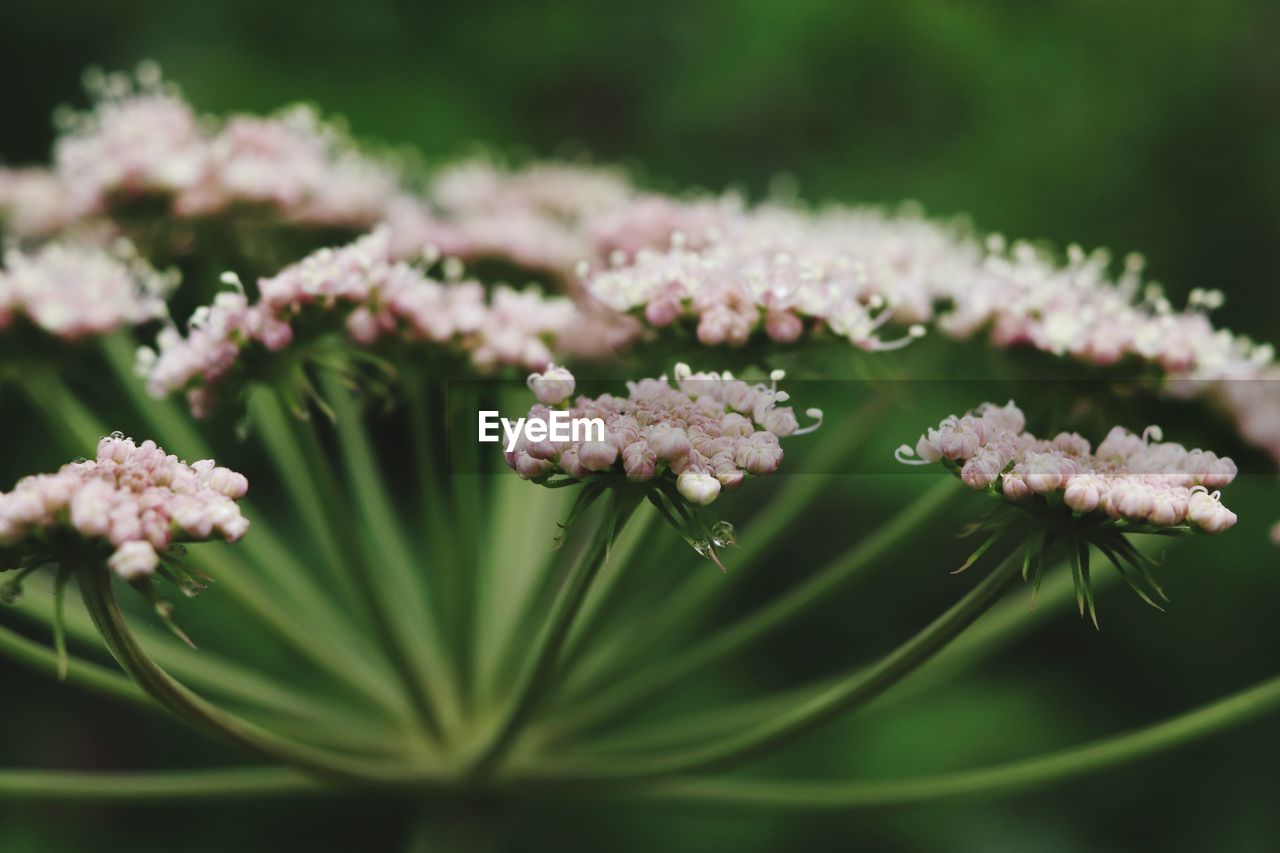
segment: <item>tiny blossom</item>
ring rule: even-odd
[[[570,371],[563,367],[558,367],[552,364],[544,372],[531,374],[528,379],[528,385],[540,402],[552,406],[559,405],[572,396],[575,386],[575,379]]]
[[[968,487],[978,490],[993,489],[1014,504],[1039,496],[1056,495],[1069,509],[1082,514],[1104,512],[1108,517],[1159,527],[1174,527],[1189,521],[1210,534],[1233,527],[1237,516],[1222,505],[1218,488],[1229,484],[1238,473],[1234,461],[1210,452],[1161,441],[1160,429],[1151,426],[1140,436],[1117,425],[1094,450],[1086,439],[1074,433],[1061,433],[1049,441],[1025,432],[1025,416],[1012,401],[1003,407],[986,404],[963,416],[950,416],[920,437],[914,449],[906,444],[897,451],[898,460],[913,464],[943,463],[957,472]]]
[[[776,371],[771,384],[750,384],[725,373],[692,373],[685,365],[676,366],[674,384],[665,377],[628,383],[628,396],[579,397],[566,411],[570,419],[600,419],[604,425],[604,437],[581,435],[566,441],[530,441],[525,430],[505,457],[508,464],[524,479],[542,479],[558,473],[579,480],[610,472],[633,482],[646,482],[670,473],[681,496],[694,505],[708,505],[724,490],[736,488],[749,475],[766,475],[777,470],[784,454],[778,439],[816,430],[818,423],[800,430],[791,408],[778,405],[788,397],[775,386],[782,373]],[[531,408],[527,420],[549,423],[552,410],[544,403]],[[534,375],[529,380],[534,389],[543,376]],[[815,408],[807,413],[820,421],[822,413]]]
[[[552,363],[551,345],[558,336],[574,330],[582,315],[568,299],[546,297],[537,291],[498,287],[490,297],[477,281],[437,282],[409,264],[391,260],[387,229],[379,229],[344,247],[321,250],[257,283],[261,298],[252,305],[242,290],[224,291],[193,315],[186,336],[171,327],[160,332],[156,350],[145,349],[139,352],[139,371],[146,376],[150,392],[157,397],[185,390],[194,412],[204,417],[215,401],[219,387],[251,346],[277,353],[294,343],[297,321],[306,314],[325,330],[342,332],[355,344],[368,347],[383,339],[439,344],[463,353],[478,370],[491,371],[504,366],[539,369]]]
[[[109,546],[112,550],[106,564],[121,577],[131,580],[151,574],[160,563],[160,558],[173,544],[221,539],[233,542],[242,537],[250,526],[235,502],[247,493],[248,483],[244,476],[205,459],[188,465],[148,440],[139,444],[117,433],[100,440],[95,460],[68,463],[55,473],[25,477],[9,493],[0,492],[0,563],[16,559],[48,559],[59,536],[68,533]]]
[[[108,333],[120,327],[140,324],[165,315],[164,297],[174,284],[173,277],[158,273],[133,253],[132,247],[120,242],[112,252],[96,246],[54,242],[30,253],[11,248],[4,256],[4,267],[0,272],[0,331],[22,316],[49,334],[69,340]]]

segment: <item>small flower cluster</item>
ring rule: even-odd
[[[142,349],[138,364],[152,394],[159,397],[184,390],[195,414],[207,416],[222,384],[250,346],[277,353],[293,344],[300,319],[309,319],[308,330],[343,331],[351,341],[366,347],[386,338],[448,346],[464,353],[475,367],[486,372],[505,365],[538,370],[551,362],[550,341],[574,328],[578,312],[569,300],[500,287],[489,298],[479,282],[436,282],[411,265],[391,260],[388,231],[381,228],[344,247],[321,250],[257,283],[260,299],[252,305],[242,289],[220,293],[212,305],[199,309],[191,319],[186,337],[171,327],[160,332],[157,351]]]
[[[594,274],[588,265],[581,268],[591,294],[618,311],[642,310],[646,320],[655,327],[667,326],[685,317],[697,318],[697,338],[705,345],[742,345],[759,330],[774,342],[793,343],[809,328],[822,326],[865,350],[894,349],[925,333],[921,325],[912,325],[905,337],[887,341],[880,337],[880,328],[895,317],[893,302],[875,287],[874,261],[893,250],[893,243],[867,239],[855,229],[840,235],[826,223],[780,207],[764,207],[720,222],[719,226],[703,231],[691,245],[688,234],[677,230],[666,249],[639,249],[631,260]],[[856,250],[863,241],[866,251]]]
[[[108,333],[120,327],[139,324],[165,316],[165,297],[175,284],[174,277],[158,273],[134,254],[132,247],[122,242],[109,250],[90,245],[54,242],[28,254],[13,248],[4,255],[4,267],[0,272],[0,331],[9,326],[21,316],[46,333],[69,341]]]
[[[571,419],[600,419],[605,427],[603,437],[529,441],[527,427],[505,459],[522,478],[542,481],[559,473],[577,481],[612,473],[637,483],[671,475],[681,496],[692,504],[702,506],[712,503],[723,489],[735,489],[747,476],[774,473],[784,456],[778,439],[810,432],[820,424],[822,411],[811,408],[807,414],[820,422],[801,429],[791,407],[781,406],[789,397],[775,386],[782,372],[776,371],[770,384],[750,384],[725,373],[692,373],[686,365],[676,365],[674,387],[666,377],[629,383],[626,398],[606,394],[593,399],[581,395],[567,412]],[[526,423],[540,421],[550,427],[552,408],[566,403],[575,389],[575,377],[562,367],[531,376],[528,383],[541,403],[530,410]]]
[[[1082,516],[1097,512],[1113,518],[1158,528],[1176,527],[1189,521],[1210,534],[1233,527],[1237,516],[1221,504],[1219,489],[1234,480],[1238,469],[1232,460],[1210,452],[1162,442],[1159,428],[1149,427],[1140,437],[1117,425],[1096,449],[1077,433],[1062,433],[1047,441],[1024,431],[1026,417],[1012,401],[1004,407],[987,404],[962,417],[950,416],[921,436],[914,449],[904,444],[896,453],[900,461],[917,464],[942,463],[957,472],[966,485],[976,490],[990,489],[1016,504],[1039,497],[1058,501]]]
[[[215,538],[236,541],[244,535],[249,525],[235,501],[245,495],[249,484],[243,475],[204,459],[189,466],[147,440],[138,445],[118,432],[99,441],[96,460],[72,462],[55,473],[23,478],[9,493],[0,493],[0,562],[25,559],[31,566],[50,558],[49,546],[63,533],[109,544],[113,550],[106,563],[120,577],[131,580],[151,575],[161,563],[161,556],[175,543],[206,541]]]
[[[267,118],[235,114],[220,126],[200,119],[174,86],[164,83],[154,64],[142,64],[135,78],[125,74],[91,74],[86,82],[95,103],[88,112],[61,114],[62,133],[54,146],[54,164],[53,183],[26,178],[24,195],[15,199],[11,216],[36,221],[25,224],[28,231],[41,223],[60,224],[111,210],[114,203],[139,199],[164,199],[176,217],[204,217],[239,208],[268,208],[290,223],[366,228],[383,218],[390,203],[401,194],[399,174],[390,165],[361,153],[338,125],[324,123],[312,108],[300,105]]]

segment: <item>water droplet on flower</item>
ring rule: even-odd
[[[76,457],[72,460],[74,464],[81,465],[85,464],[88,460],[84,457]]]
[[[125,437],[123,431],[116,430],[111,433],[110,437],[115,440],[121,440]]]
[[[19,581],[10,581],[0,587],[0,604],[7,605],[15,605],[21,602],[24,596],[24,587]]]
[[[695,551],[701,556],[705,558],[710,558],[713,552],[711,543],[706,540],[694,540],[691,543]]]
[[[194,599],[200,595],[206,588],[206,586],[194,580],[188,580],[181,583],[179,588],[186,597]]]
[[[737,545],[736,536],[736,532],[733,526],[729,521],[717,521],[712,527],[711,532],[713,537],[712,542],[716,548],[725,548]]]

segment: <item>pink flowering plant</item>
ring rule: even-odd
[[[1226,491],[1253,468],[1273,474],[1280,463],[1280,386],[1272,347],[1216,327],[1209,314],[1223,295],[1200,289],[1180,308],[1142,276],[1142,261],[983,237],[908,208],[893,211],[645,190],[621,170],[580,163],[461,161],[418,181],[310,110],[203,118],[149,65],[134,75],[94,76],[95,105],[66,119],[49,167],[0,172],[0,214],[9,244],[0,273],[0,384],[16,484],[0,495],[0,654],[244,749],[237,766],[74,774],[0,770],[0,796],[171,799],[235,792],[267,797],[397,794],[422,825],[456,802],[562,799],[749,808],[847,809],[1006,791],[1114,766],[1280,708],[1276,677],[1168,721],[1058,753],[951,774],[884,780],[774,778],[752,761],[790,754],[792,743],[932,679],[954,678],[1071,604],[1098,625],[1096,602],[1115,578],[1177,620],[1180,600],[1160,561],[1203,533],[1206,549],[1275,521]],[[832,672],[779,685],[734,679],[729,664],[802,624],[825,603],[856,604],[851,586],[878,571],[896,583],[916,562],[952,602],[919,626],[899,603],[877,603],[902,626],[902,642],[868,662],[842,647],[823,648]],[[1069,391],[1033,376],[1023,406],[984,404],[893,448],[952,404],[915,399],[906,378],[958,374],[977,352],[982,400],[1002,377],[1052,368],[1087,381]],[[477,440],[477,413],[521,414],[500,447]],[[966,530],[982,536],[954,579],[954,536]],[[754,578],[772,582],[747,610],[725,605]],[[1036,590],[1037,609],[1005,601],[1019,577]],[[1164,416],[1136,420],[1118,404],[1133,401]],[[12,624],[51,630],[51,649]],[[1095,433],[1080,413],[1122,425]],[[553,428],[562,419],[588,426],[565,437]]]

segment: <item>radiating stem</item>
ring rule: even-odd
[[[315,574],[297,560],[293,552],[270,527],[268,516],[256,510],[251,497],[241,501],[242,511],[253,522],[253,535],[240,543],[239,549],[266,574],[273,577],[288,597],[299,602],[299,609],[311,619],[342,633],[342,645],[359,646],[361,638],[349,630],[352,626],[345,612],[333,606],[332,599],[324,594],[317,583]],[[143,384],[133,371],[135,345],[127,335],[120,333],[102,338],[102,349],[122,388],[151,431],[154,439],[168,450],[190,459],[211,458],[215,455],[180,405],[171,399],[157,400],[148,395]],[[294,647],[307,655],[316,644],[313,637],[311,642]],[[357,675],[353,672],[345,681]]]
[[[368,535],[368,544],[378,568],[358,554],[351,555],[355,578],[380,624],[390,652],[395,657],[426,731],[441,737],[441,704],[447,704],[456,711],[457,698],[448,661],[444,658],[435,615],[428,601],[426,572],[431,568],[418,562],[411,553],[382,478],[364,426],[359,406],[335,380],[326,376],[326,397],[337,413],[339,442],[354,494],[351,503]]]
[[[608,493],[605,516],[594,530],[590,544],[582,554],[564,582],[543,628],[533,646],[526,665],[518,678],[512,701],[503,714],[491,738],[475,762],[475,773],[486,774],[500,761],[544,698],[558,663],[562,648],[592,582],[607,558],[612,541],[625,524],[642,498],[639,492],[613,490]]]
[[[884,405],[874,401],[862,408],[854,419],[841,425],[841,429],[825,429],[819,432],[820,443],[808,457],[808,464],[816,472],[782,477],[783,482],[765,506],[752,518],[739,537],[739,546],[729,553],[732,579],[741,577],[760,565],[760,558],[779,541],[780,535],[803,514],[831,483],[832,478],[884,413]],[[726,578],[718,572],[696,573],[652,612],[644,629],[648,635],[666,637],[682,633],[706,613],[708,608],[725,589]],[[625,653],[632,644],[630,635],[605,638],[593,649],[592,657],[583,660],[567,677],[563,697],[568,705],[575,705],[583,697],[595,695],[601,683],[613,683],[617,664],[630,665],[635,658]]]
[[[928,660],[981,615],[999,596],[1021,569],[1021,552],[1014,552],[957,603],[910,639],[875,664],[856,671],[835,683],[827,690],[756,725],[699,747],[626,764],[591,767],[589,763],[579,766],[570,761],[569,775],[606,779],[657,776],[727,766],[744,761],[772,749],[779,748],[829,722],[866,704]]]
[[[1280,710],[1280,675],[1171,719],[1139,729],[1047,755],[978,769],[910,779],[853,783],[834,781],[796,781],[774,782],[743,779],[677,779],[640,790],[627,789],[628,800],[703,808],[831,810],[894,806],[958,798],[977,798],[1020,793],[1156,755],[1249,722]]]
[[[195,728],[213,732],[260,754],[327,778],[344,780],[389,782],[418,778],[428,781],[431,777],[425,769],[393,767],[383,763],[329,752],[306,745],[268,731],[207,702],[170,677],[147,656],[132,634],[115,598],[110,572],[103,566],[77,566],[77,576],[85,604],[94,623],[112,655],[141,688],[182,720]]]
[[[575,704],[555,719],[556,731],[567,732],[579,730],[602,720],[613,720],[712,665],[764,639],[812,607],[825,601],[839,587],[867,568],[887,558],[894,548],[928,526],[929,520],[945,508],[960,490],[953,478],[947,477],[843,555],[764,607],[696,644]]]

